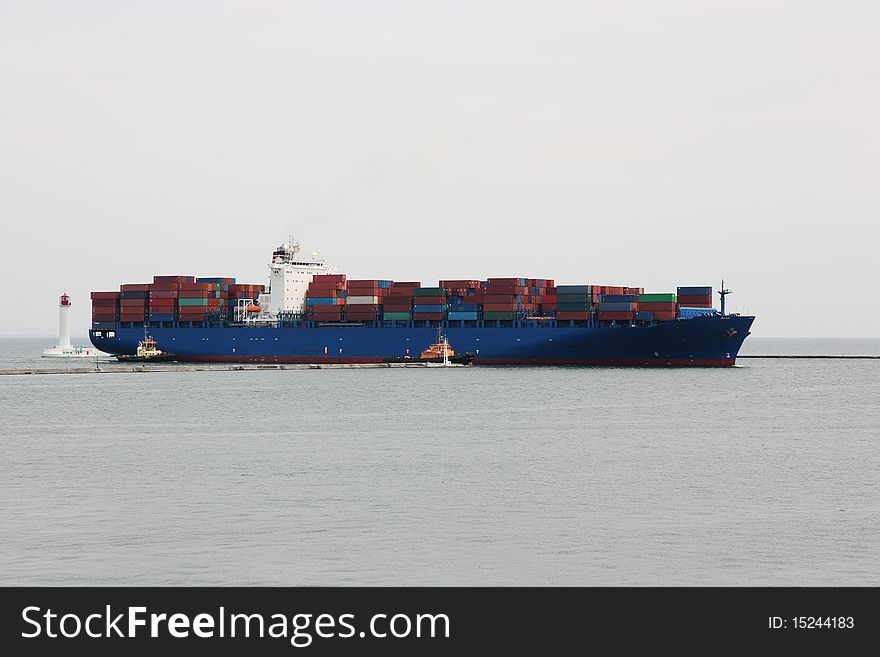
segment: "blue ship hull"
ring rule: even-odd
[[[453,321],[441,329],[456,353],[474,352],[476,364],[501,365],[732,366],[755,317],[710,315],[686,320],[675,320],[647,325],[587,326],[544,326],[527,322],[506,326],[465,326]],[[326,363],[380,363],[391,357],[416,356],[437,338],[437,327],[393,326],[323,326],[303,325],[282,327],[206,326],[194,327],[150,327],[148,331],[160,350],[175,353],[181,362]],[[112,354],[133,354],[144,335],[143,326],[90,331],[90,339],[96,348]]]

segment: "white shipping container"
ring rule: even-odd
[[[345,302],[349,305],[355,305],[359,304],[370,305],[378,305],[379,301],[377,296],[349,296]]]

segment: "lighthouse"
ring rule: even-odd
[[[71,304],[69,295],[66,292],[61,295],[59,303],[59,343],[58,348],[64,350],[68,350],[72,349],[70,338],[70,316]]]
[[[72,345],[70,335],[71,317],[70,319],[71,307],[71,300],[69,295],[65,291],[61,296],[59,302],[59,342],[54,348],[47,348],[43,350],[42,357],[67,358],[84,358],[89,357],[94,358],[97,354],[96,350],[77,345]]]

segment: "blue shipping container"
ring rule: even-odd
[[[637,311],[635,314],[635,319],[642,321],[652,321],[654,318],[654,311]]]
[[[713,294],[713,288],[710,286],[702,286],[698,287],[677,287],[677,295],[688,296],[704,296]]]
[[[152,314],[151,312],[150,317],[150,321],[174,321],[175,317],[173,313]]]
[[[335,298],[306,298],[306,305],[336,305]]]
[[[618,295],[606,294],[601,296],[600,301],[611,303],[627,302],[632,303],[637,301],[636,295],[630,295],[624,294]]]
[[[630,302],[600,302],[598,305],[598,311],[623,312],[631,312],[634,308],[634,304]]]
[[[200,277],[196,278],[196,283],[222,283],[227,284],[224,280],[225,277]],[[232,283],[236,282],[236,278],[231,278]]]
[[[143,299],[147,298],[148,293],[144,291],[126,291],[120,293],[120,299]]]
[[[681,307],[679,310],[679,317],[683,319],[692,319],[704,315],[713,314],[717,311],[713,308],[701,308]]]
[[[444,311],[446,305],[440,304],[413,304],[413,313],[440,313]]]

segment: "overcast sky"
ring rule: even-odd
[[[558,282],[638,285],[657,292],[728,280],[733,309],[756,314],[755,336],[880,336],[878,215],[880,144],[880,3],[737,0],[455,2],[209,0],[191,2],[0,0],[0,269],[8,307],[0,335],[51,335],[57,331],[57,296],[66,288],[74,297],[74,333],[84,335],[89,324],[89,290],[110,290],[160,274],[231,275],[247,282],[265,282],[270,251],[291,233],[350,276],[435,281],[442,277],[525,276],[555,278]]]

